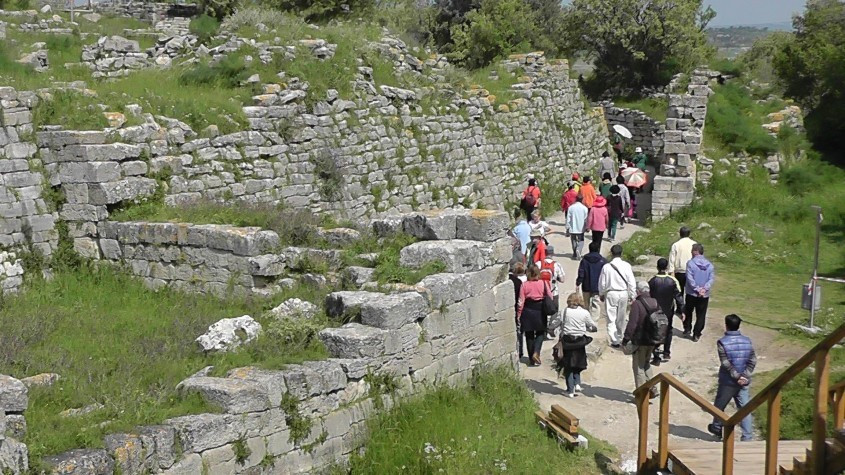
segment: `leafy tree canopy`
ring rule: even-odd
[[[689,69],[699,64],[711,53],[704,30],[716,13],[709,6],[705,8],[703,0],[574,0],[565,13],[570,47],[585,53],[594,60],[595,74],[592,80],[594,90],[603,91],[613,87],[640,89],[646,86],[666,85],[675,73]]]

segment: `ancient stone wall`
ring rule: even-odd
[[[100,13],[134,18],[147,21],[154,23],[160,20],[170,17],[191,17],[197,15],[199,11],[197,5],[193,3],[185,3],[183,4],[164,2],[124,1],[104,1],[93,4],[94,10]]]
[[[626,127],[632,134],[632,139],[626,139],[625,143],[637,147],[641,147],[648,156],[656,158],[661,163],[663,159],[663,137],[665,130],[665,125],[649,116],[643,112],[635,109],[629,109],[615,106],[612,102],[607,101],[600,103],[604,109],[605,118],[610,129],[617,124]]]
[[[325,304],[329,315],[353,321],[340,327],[323,330],[320,335],[332,358],[288,366],[283,370],[264,370],[250,367],[231,370],[226,377],[211,377],[201,373],[187,378],[179,386],[183,394],[197,394],[221,409],[220,413],[182,416],[120,434],[105,436],[103,449],[75,450],[47,458],[43,461],[57,473],[75,473],[74,468],[85,467],[85,473],[121,473],[129,475],[148,473],[189,474],[222,473],[312,473],[344,461],[366,441],[366,420],[405,397],[425,391],[435,384],[457,384],[467,381],[479,365],[505,365],[515,367],[512,283],[507,278],[507,264],[510,254],[509,240],[503,237],[510,220],[505,212],[474,211],[421,214],[374,223],[379,234],[403,228],[406,220],[410,231],[431,237],[439,236],[446,240],[416,242],[401,251],[404,265],[421,266],[434,259],[447,261],[457,271],[428,276],[415,286],[398,288],[392,292],[348,291],[330,293]],[[17,465],[8,465],[14,474],[25,471],[26,449],[7,438],[8,447],[18,449]],[[26,390],[21,387],[13,401],[18,414],[25,409]],[[253,248],[249,240],[240,240],[229,246],[235,253]],[[18,388],[13,381],[0,380],[0,406],[8,388]],[[172,233],[151,227],[149,239]],[[0,439],[0,458],[4,446]]]
[[[37,156],[37,148],[32,141],[33,131],[31,107],[35,98],[34,93],[20,93],[10,88],[0,87],[0,249],[5,249],[0,254],[0,292],[14,291],[21,284],[23,271],[18,255],[20,251],[33,249],[48,257],[57,246],[58,236],[55,226],[56,213],[44,199],[45,182],[41,171],[43,167]]]
[[[709,86],[710,81],[718,76],[718,72],[703,70],[695,70],[691,75],[686,95],[669,94],[669,105],[667,113],[666,128],[664,135],[664,161],[660,168],[660,175],[655,177],[652,198],[652,218],[656,221],[668,216],[675,210],[688,206],[694,199],[697,161],[701,152],[703,132],[706,118],[708,97],[713,93]]]

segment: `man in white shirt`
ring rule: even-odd
[[[603,266],[599,279],[599,293],[606,306],[608,339],[611,346],[619,349],[623,337],[623,333],[627,325],[629,303],[636,297],[636,280],[631,265],[621,259],[623,250],[621,245],[617,244],[611,247],[612,260]]]
[[[689,237],[691,232],[688,227],[684,226],[679,229],[680,239],[672,244],[669,255],[669,262],[668,273],[674,275],[681,288],[682,298],[684,297],[684,291],[686,283],[686,270],[688,261],[692,258],[692,246],[697,243]]]
[[[584,236],[584,228],[588,212],[588,208],[582,204],[583,198],[580,194],[576,197],[576,201],[568,208],[566,218],[566,223],[572,246],[574,260],[580,260],[583,254]]]

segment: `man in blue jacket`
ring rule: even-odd
[[[751,381],[751,376],[756,366],[756,356],[751,340],[739,332],[741,318],[733,313],[725,317],[726,334],[717,343],[717,350],[721,364],[718,375],[718,387],[714,405],[722,411],[730,401],[734,400],[738,410],[744,407],[750,400],[749,389]],[[752,440],[752,417],[750,413],[740,423],[742,433],[741,440],[746,441]],[[714,418],[713,422],[708,425],[708,431],[721,439],[723,426],[720,421]]]
[[[600,252],[601,241],[594,241],[589,244],[589,253],[584,255],[579,265],[578,274],[576,280],[576,288],[580,288],[585,304],[589,305],[589,310],[593,319],[596,320],[602,316],[602,312],[605,306],[601,303],[599,292],[599,278],[601,274],[602,268],[607,262]]]
[[[687,262],[685,287],[686,299],[684,309],[684,336],[688,338],[692,335],[692,341],[698,342],[704,329],[710,294],[715,278],[715,272],[712,263],[704,257],[704,247],[697,243],[692,246],[692,258]],[[693,311],[696,317],[694,328],[692,322]]]

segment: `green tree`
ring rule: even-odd
[[[784,42],[773,61],[773,67],[785,90],[785,95],[798,101],[810,112],[804,120],[808,135],[817,149],[845,162],[840,139],[845,133],[845,2],[834,0],[809,0],[804,15],[794,17],[793,24],[795,32],[791,40]]]
[[[524,51],[530,49],[537,34],[535,14],[524,0],[482,0],[480,8],[469,12],[466,23],[454,26],[451,33],[454,43],[453,50],[449,57],[472,69],[486,66],[496,60],[516,51]]]
[[[285,11],[292,12],[303,17],[308,21],[324,21],[341,15],[347,13],[353,13],[357,15],[364,14],[375,6],[375,0],[264,0],[266,5]]]
[[[708,45],[704,30],[715,14],[712,8],[703,6],[703,0],[574,0],[566,12],[566,19],[569,47],[576,51],[584,51],[595,63],[595,72],[591,80],[592,90],[602,92],[611,87],[618,87],[639,89],[645,86],[665,85],[675,73],[687,70],[701,63],[712,51]]]

